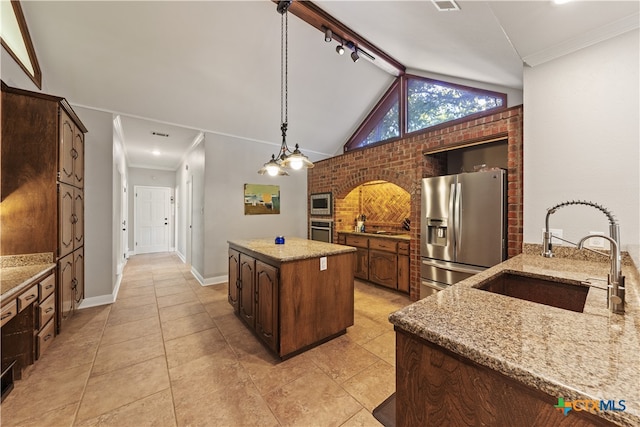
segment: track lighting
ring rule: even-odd
[[[325,31],[325,42],[331,42],[332,40],[332,30],[328,28],[326,28]]]
[[[359,59],[358,50],[356,47],[353,52],[351,54],[351,58],[355,64]]]
[[[343,55],[345,50],[342,44],[341,44],[337,46],[336,47],[336,51],[339,55]]]

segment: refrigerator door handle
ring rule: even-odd
[[[455,185],[454,212],[454,235],[455,241],[456,261],[458,258],[459,248],[461,243],[462,229],[461,206],[462,191],[461,187],[461,183],[457,182]]]
[[[449,200],[449,212],[448,216],[451,218],[451,222],[449,225],[450,229],[450,233],[447,239],[447,244],[451,244],[453,251],[451,255],[453,256],[452,260],[456,260],[457,251],[456,247],[457,239],[457,228],[456,205],[456,188],[457,184],[455,182],[450,185]]]
[[[485,270],[485,268],[476,267],[470,266],[466,266],[458,264],[453,264],[444,262],[440,262],[433,260],[422,260],[422,264],[439,268],[452,271],[470,274],[476,274]]]

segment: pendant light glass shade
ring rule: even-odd
[[[264,164],[258,173],[262,175],[266,173],[271,176],[276,176],[289,175],[285,169],[299,170],[305,168],[313,168],[314,164],[304,155],[300,152],[298,144],[295,145],[295,150],[291,151],[287,146],[286,139],[288,112],[288,20],[287,11],[290,1],[281,1],[278,5],[277,11],[282,15],[281,28],[281,121],[282,141],[279,156],[273,155],[270,161]]]

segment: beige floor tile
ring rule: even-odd
[[[162,332],[164,341],[167,341],[216,327],[213,321],[206,312],[202,313],[199,313],[188,316],[170,320],[162,323]]]
[[[222,334],[226,337],[234,334],[239,332],[243,329],[247,328],[243,322],[240,319],[232,310],[230,310],[223,315],[220,315],[214,318],[214,322]]]
[[[93,376],[89,379],[77,416],[77,421],[82,421],[94,418],[118,408],[154,394],[169,388],[169,380],[165,357],[158,357],[135,365],[113,371],[103,375]]]
[[[157,297],[162,297],[170,295],[179,294],[179,293],[192,291],[190,287],[183,280],[183,283],[179,283],[168,286],[159,287],[155,288],[155,293]]]
[[[204,306],[199,302],[189,302],[186,303],[170,306],[159,309],[160,320],[164,322],[199,313],[206,312]]]
[[[363,406],[370,412],[371,412],[386,399],[395,392],[395,368],[384,361],[379,361],[362,371],[343,383],[342,387]]]
[[[265,351],[257,354],[252,354],[242,358],[240,362],[253,381],[260,393],[264,395],[295,380],[309,372],[309,366],[313,366],[313,362],[304,353],[283,361],[274,355]]]
[[[365,409],[361,409],[358,413],[349,419],[348,421],[341,425],[341,427],[381,427],[383,426],[370,412]]]
[[[118,298],[114,304],[114,307],[121,308],[136,308],[142,306],[156,303],[156,299],[155,292],[151,293],[148,293],[145,295],[126,297],[128,298]]]
[[[263,343],[245,326],[244,328],[238,328],[237,332],[229,335],[226,335],[225,338],[229,345],[240,359],[247,356],[267,352],[269,352]]]
[[[132,322],[151,317],[158,317],[158,308],[156,303],[155,303],[137,307],[113,307],[108,320],[107,325],[117,325]]]
[[[264,396],[267,403],[280,422],[284,426],[339,426],[352,417],[363,407],[341,387],[324,373],[317,369],[309,369],[309,373]]]
[[[173,406],[171,390],[167,389],[157,393],[117,408],[91,419],[87,419],[76,426],[87,427],[169,427],[176,426],[176,422]]]
[[[126,341],[99,347],[92,372],[92,377],[134,365],[144,361],[164,356],[164,349],[161,334],[157,333]]]
[[[188,289],[187,291],[159,297],[157,299],[158,308],[168,307],[169,306],[181,304],[189,302],[194,302],[198,301],[198,300],[194,292]]]
[[[153,281],[152,277],[136,277],[125,275],[126,278],[123,278],[120,286],[121,290],[123,289],[127,289],[153,286]]]
[[[174,395],[174,402],[181,405],[193,397],[192,394],[195,390],[201,390],[201,392],[213,392],[225,389],[231,380],[246,382],[249,377],[243,373],[241,365],[233,352],[227,347],[222,347],[219,351],[196,358],[169,369],[171,385]]]
[[[392,366],[395,366],[395,342],[396,334],[394,330],[388,331],[381,335],[365,343],[360,345],[383,360]]]
[[[102,347],[126,341],[143,337],[148,335],[159,334],[161,333],[160,322],[157,316],[153,316],[131,322],[116,324],[115,325],[109,324],[105,327],[100,345]]]
[[[354,312],[354,326],[347,328],[347,336],[357,343],[363,344],[389,331],[386,327],[368,317],[363,315],[358,312]]]
[[[188,362],[208,354],[212,354],[227,348],[227,343],[216,327],[206,330],[165,342],[166,357],[169,368],[172,368]]]
[[[32,367],[31,375],[41,375],[49,372],[75,368],[81,366],[93,363],[95,358],[100,341],[98,340],[64,340],[56,338],[39,360]]]
[[[82,341],[86,340],[90,341],[99,340],[111,311],[112,305],[93,307],[76,311],[72,317],[62,324],[62,330],[60,336],[69,336],[74,340],[78,340]]]
[[[177,286],[181,285],[188,286],[188,284],[186,280],[182,274],[176,274],[174,275],[168,275],[161,278],[154,279],[154,285],[156,289],[167,287]]]
[[[308,351],[310,357],[317,366],[340,384],[358,373],[377,362],[379,358],[351,340],[349,337],[344,335]]]
[[[80,401],[90,370],[92,365],[88,364],[69,369],[51,372],[47,375],[31,376],[26,380],[16,382],[14,390],[10,393],[2,404],[2,425],[20,424],[21,420],[26,420],[38,413],[45,413],[58,408],[62,408]]]
[[[233,308],[225,297],[225,299],[221,300],[214,301],[210,301],[206,303],[203,303],[205,308],[209,314],[212,318],[216,319],[221,316],[225,316],[229,314],[229,313],[233,313]]]
[[[123,299],[135,297],[151,297],[151,296],[155,297],[155,290],[153,286],[149,286],[131,287],[125,286],[120,288],[117,298],[119,303]]]
[[[11,427],[15,426],[26,427],[43,427],[72,426],[79,403],[79,401],[53,410],[44,412],[37,410],[33,413],[31,418],[16,423],[11,420],[2,417],[1,423],[3,427]]]

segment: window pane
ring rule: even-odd
[[[503,106],[503,98],[476,91],[468,90],[459,87],[451,86],[428,80],[412,78],[408,80],[407,89],[408,104],[407,111],[407,132],[412,132],[448,121],[458,119],[473,114]]]
[[[397,93],[394,97],[393,103],[390,108],[382,118],[375,126],[367,136],[361,143],[360,146],[364,146],[389,139],[400,135],[399,122],[399,107],[398,96]]]

